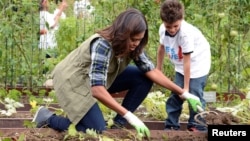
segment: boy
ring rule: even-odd
[[[202,104],[202,108],[205,108],[206,103],[203,97],[203,92],[211,64],[211,57],[210,46],[208,42],[200,31],[199,29],[188,23],[184,19],[184,6],[177,0],[167,0],[162,3],[160,11],[160,16],[163,22],[159,28],[160,40],[160,45],[158,49],[157,62],[157,69],[162,70],[164,56],[166,52],[166,54],[174,65],[175,67],[175,83],[186,91],[191,93],[195,95],[200,98]],[[168,116],[166,120],[165,127],[166,130],[179,130],[180,126],[179,123],[179,119],[182,109],[183,102],[183,98],[182,98],[172,92],[166,103],[166,109]],[[188,122],[188,130],[193,131],[207,131],[206,127],[199,125],[194,119],[195,114],[197,114],[193,109],[189,107],[190,115]]]

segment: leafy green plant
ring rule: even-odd
[[[21,103],[14,100],[10,98],[7,97],[3,100],[0,99],[0,104],[3,104],[5,107],[5,109],[0,109],[0,115],[6,116],[9,117],[16,113],[17,113],[16,108],[24,107],[25,106]]]
[[[14,138],[15,137],[5,137],[1,135],[1,134],[0,132],[1,140],[2,141],[14,141],[12,140],[21,141],[25,141],[26,140],[25,135],[25,133],[21,133],[19,136]]]
[[[159,91],[155,91],[157,92],[150,92],[147,97],[143,102],[142,104],[144,108],[145,107],[147,113],[145,113],[145,116],[152,117],[157,120],[162,120],[166,118],[167,116],[167,115],[165,111],[165,104],[167,97],[166,99],[166,95],[165,95],[161,92]]]
[[[123,134],[126,135],[121,138],[118,138],[117,135],[113,134],[110,133],[109,135],[108,133],[98,134],[95,130],[91,129],[87,129],[85,133],[81,131],[77,131],[74,124],[71,124],[66,132],[66,134],[64,136],[64,141],[71,140],[77,140],[81,141],[88,140],[98,140],[109,141],[126,140],[142,141],[143,139],[143,137],[139,134],[135,133],[132,131],[128,130],[124,128],[125,129],[119,129],[126,132],[128,134]]]
[[[101,139],[101,135],[100,134],[96,134],[98,133],[94,130],[92,129],[88,129],[87,128],[86,133],[81,132],[76,130],[75,125],[73,124],[71,124],[68,129],[67,132],[67,133],[64,137],[64,141],[71,140],[84,140],[89,138],[96,139]]]
[[[113,118],[115,117],[116,113],[117,112],[115,112],[101,103],[102,102],[98,102],[98,104],[103,114],[104,118],[107,123],[107,126],[108,128],[112,126],[113,124]]]

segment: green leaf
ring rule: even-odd
[[[23,132],[19,137],[17,141],[25,141],[25,134]]]
[[[72,124],[69,126],[68,133],[70,136],[76,136],[78,132],[77,131],[74,124]]]

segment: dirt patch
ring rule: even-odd
[[[8,129],[0,128],[0,140],[6,139],[10,139],[12,141],[16,141],[21,138],[26,141],[62,141],[62,140],[69,141],[98,141],[102,140],[121,141],[160,141],[207,141],[207,133],[201,132],[192,132],[184,130],[180,131],[165,131],[163,126],[165,125],[162,122],[156,123],[149,123],[154,125],[159,124],[161,128],[154,129],[150,129],[151,135],[150,139],[145,138],[141,139],[138,137],[134,128],[120,129],[109,129],[102,134],[95,137],[91,135],[87,134],[83,134],[80,136],[76,136],[72,137],[66,136],[69,134],[66,132],[58,132],[50,128],[26,128],[16,129],[12,127]],[[207,112],[210,114],[204,114],[204,118],[206,121],[206,125],[228,125],[237,124],[241,121],[230,113],[223,112],[211,110],[215,112]],[[17,112],[19,113],[12,116],[19,117],[31,117],[31,114],[28,112]],[[8,123],[5,120],[4,124]],[[148,120],[147,118],[143,121]],[[66,140],[65,137],[68,137]]]
[[[95,137],[92,136],[87,134],[83,134],[82,136],[69,137],[65,140],[68,141],[98,141],[102,140],[119,141],[170,141],[207,141],[207,134],[205,133],[200,133],[184,131],[173,131],[155,130],[151,130],[151,137],[149,138],[144,138],[142,139],[137,137],[135,130],[119,129],[111,129],[106,131],[102,134]],[[0,130],[0,132],[5,132],[3,133],[5,134],[0,136],[0,140],[7,139],[7,138],[13,140],[11,141],[15,141],[21,138],[22,138],[26,141],[60,141],[64,140],[64,139],[67,134],[67,132],[58,132],[52,129],[48,128],[41,128],[39,129],[22,129]]]
[[[232,113],[227,112],[223,112],[216,110],[210,110],[212,111],[207,111],[200,113],[195,116],[195,119],[198,123],[203,124],[207,126],[208,125],[231,125],[238,124],[240,123],[240,119],[239,119],[231,114]],[[205,122],[199,119],[199,117],[200,117],[204,118]]]

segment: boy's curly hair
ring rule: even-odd
[[[162,3],[160,11],[160,16],[162,20],[163,21],[171,24],[175,22],[184,18],[184,7],[182,3],[181,3],[177,0],[166,0]]]

